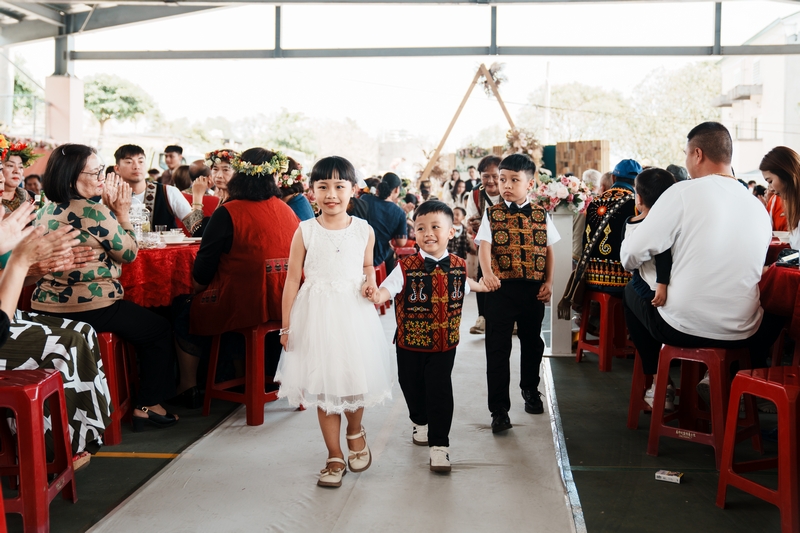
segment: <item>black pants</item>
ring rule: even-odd
[[[761,368],[766,366],[770,348],[777,338],[786,319],[765,312],[760,327],[754,335],[747,339],[732,341],[717,340],[692,335],[681,332],[669,325],[650,301],[643,299],[629,282],[625,289],[623,300],[626,326],[641,358],[644,373],[648,375],[657,374],[659,354],[663,343],[677,347],[698,348],[710,347],[731,349],[749,347],[752,367]]]
[[[409,411],[411,421],[417,425],[428,425],[428,446],[449,446],[449,432],[451,428],[454,406],[451,376],[455,357],[456,349],[443,352],[424,352],[412,351],[397,347],[398,377]]]
[[[487,366],[488,405],[490,412],[509,411],[511,405],[509,396],[510,374],[510,357],[512,346],[512,335],[515,321],[518,327],[518,336],[520,343],[520,389],[533,391],[537,390],[539,382],[539,370],[545,346],[540,334],[544,313],[544,303],[537,299],[540,284],[522,281],[513,281],[503,280],[500,289],[494,292],[486,293],[486,330],[485,339]]]
[[[168,320],[132,302],[120,300],[107,307],[95,310],[71,313],[51,313],[52,315],[85,322],[91,325],[98,333],[109,332],[115,333],[135,346],[139,361],[140,388],[138,394],[138,405],[149,406],[158,404],[174,395],[175,391],[175,376],[174,372],[175,358],[172,329]]]

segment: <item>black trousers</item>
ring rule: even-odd
[[[398,379],[408,407],[411,421],[417,425],[428,425],[428,446],[449,446],[449,433],[452,422],[454,406],[451,376],[456,352],[455,348],[445,352],[418,352],[397,347]]]
[[[748,339],[728,341],[705,338],[680,332],[668,324],[654,306],[647,300],[641,297],[630,282],[625,288],[623,299],[626,326],[641,358],[643,371],[646,375],[657,374],[659,354],[663,343],[678,347],[697,348],[713,347],[718,348],[749,348],[752,367],[757,368],[766,367],[770,349],[784,325],[786,319],[765,312],[760,326],[756,333]]]
[[[175,358],[172,329],[167,319],[129,301],[120,300],[102,309],[70,313],[49,313],[53,315],[89,323],[98,333],[109,332],[115,333],[135,346],[139,361],[140,388],[138,394],[138,404],[145,406],[157,405],[175,394],[175,376],[174,372]]]
[[[521,376],[519,385],[522,390],[536,391],[540,382],[539,371],[545,345],[540,335],[545,306],[537,297],[541,284],[523,281],[504,280],[497,291],[486,293],[486,330],[485,339],[487,366],[488,406],[490,412],[509,411],[511,404],[509,395],[510,375],[510,358],[514,323],[518,326],[518,338],[520,342]]]

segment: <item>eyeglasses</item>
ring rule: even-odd
[[[96,172],[92,171],[93,172],[87,172],[83,171],[79,173],[82,174],[94,175],[98,181],[100,181],[104,171],[105,170],[105,166],[101,166]]]

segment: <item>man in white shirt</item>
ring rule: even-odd
[[[151,215],[151,228],[161,224],[169,229],[180,227],[176,223],[176,218],[181,221],[187,230],[191,233],[199,227],[203,219],[202,202],[203,194],[193,193],[193,201],[191,205],[176,187],[152,182],[146,180],[146,159],[144,151],[140,146],[130,144],[119,147],[115,153],[116,165],[113,169],[121,178],[131,186],[133,197],[132,203],[142,203],[146,205]]]
[[[728,130],[719,123],[707,122],[697,126],[689,133],[686,148],[686,168],[693,179],[675,184],[662,194],[636,232],[622,242],[620,257],[624,267],[631,271],[665,250],[671,249],[673,260],[667,302],[658,309],[637,294],[630,283],[625,289],[624,297],[626,323],[641,358],[644,374],[656,374],[661,344],[683,347],[715,347],[728,348],[750,346],[754,365],[764,366],[766,353],[780,328],[773,319],[762,320],[764,313],[760,306],[758,285],[771,236],[771,224],[766,209],[734,178],[731,168],[732,142]]]

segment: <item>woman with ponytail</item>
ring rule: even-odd
[[[396,174],[390,172],[384,175],[377,188],[377,196],[369,195],[364,195],[363,199],[369,204],[369,209],[367,221],[373,229],[375,234],[375,241],[373,253],[373,262],[376,267],[385,262],[387,274],[394,268],[394,253],[391,246],[400,247],[405,245],[407,238],[407,232],[406,217],[404,212],[397,203],[400,194],[401,180]]]

